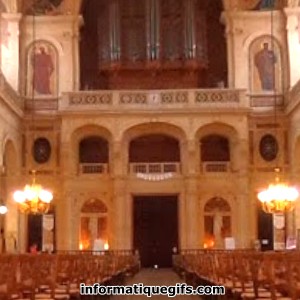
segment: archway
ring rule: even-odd
[[[215,197],[207,201],[204,208],[204,229],[205,233],[204,244],[204,248],[224,248],[224,238],[231,237],[232,232],[231,223],[232,225],[231,214],[231,209],[227,201],[219,197]]]
[[[102,201],[98,199],[93,198],[86,201],[83,205],[81,209],[80,218],[80,239],[79,250],[90,250],[99,251],[108,249],[108,233],[107,218],[108,210],[106,206]]]

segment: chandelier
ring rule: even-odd
[[[44,189],[41,185],[36,183],[36,179],[35,175],[36,171],[32,171],[33,176],[32,183],[25,186],[23,190],[19,190],[15,191],[13,196],[14,200],[18,205],[21,212],[31,214],[43,214],[47,213],[50,207],[53,196],[52,192]]]
[[[288,211],[291,211],[294,207],[295,202],[299,196],[298,190],[294,187],[289,186],[287,183],[280,182],[279,174],[280,170],[279,168],[275,168],[275,183],[271,183],[267,188],[258,193],[258,198],[262,205],[263,210],[267,213],[280,213]]]
[[[0,215],[5,215],[8,211],[8,209],[6,205],[0,200]]]

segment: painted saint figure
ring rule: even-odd
[[[257,68],[261,84],[262,90],[266,91],[270,91],[274,90],[275,86],[275,63],[277,62],[276,57],[274,53],[274,51],[269,49],[269,45],[267,42],[263,43],[263,49],[256,53],[254,60],[255,65]]]
[[[33,79],[32,77],[33,90],[39,94],[46,95],[52,94],[50,86],[51,78],[51,76],[54,70],[54,66],[53,64],[51,55],[47,53],[46,52],[44,47],[39,47],[39,51],[38,52],[33,54],[31,61],[33,68]]]

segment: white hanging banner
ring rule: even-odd
[[[43,215],[43,229],[50,231],[54,229],[54,216],[51,214],[45,214],[47,215]]]

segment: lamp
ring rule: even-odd
[[[34,169],[32,172],[33,176],[32,183],[25,186],[23,190],[18,190],[14,192],[13,198],[16,203],[18,203],[19,208],[22,213],[37,214],[43,214],[47,213],[50,207],[53,196],[52,192],[44,189],[41,185],[36,183],[36,178],[35,176],[36,172]]]
[[[6,206],[2,201],[1,199],[0,201],[0,215],[4,215],[8,212],[8,208]]]
[[[282,182],[280,179],[280,168],[276,167],[274,170],[275,176],[275,181],[269,184],[267,188],[259,192],[257,196],[262,205],[262,209],[267,213],[275,214],[280,213],[284,213],[293,210],[295,202],[299,196],[299,192],[295,187],[289,186],[287,182]],[[277,107],[276,99],[275,80],[275,67],[273,63],[272,81],[274,85],[273,89],[274,93],[274,123],[277,123],[276,117]],[[271,52],[274,48],[273,33],[273,11],[271,8]],[[275,126],[275,137],[277,132]]]
[[[275,167],[275,182],[270,184],[267,188],[263,190],[258,193],[258,198],[262,205],[263,210],[267,213],[279,213],[283,212],[290,211],[294,208],[294,204],[299,196],[298,190],[294,187],[289,186],[287,183],[280,181],[279,173],[280,169]]]

